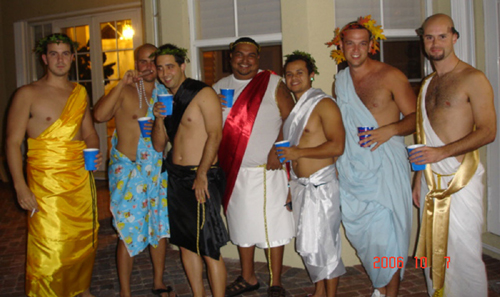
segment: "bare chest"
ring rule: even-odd
[[[147,102],[142,95],[140,100],[137,91],[133,88],[128,88],[126,94],[121,107],[116,113],[116,123],[118,128],[122,125],[127,125],[131,123],[136,123],[139,118],[147,116],[149,105],[148,106],[149,100]]]
[[[379,83],[372,79],[362,79],[364,80],[354,81],[355,90],[358,96],[367,108],[373,113],[384,110],[387,106],[393,102],[393,98],[392,94],[390,90]]]
[[[426,108],[426,113],[432,118],[433,114],[438,114],[442,112],[451,112],[454,110],[462,108],[464,105],[468,104],[468,98],[461,91],[459,82],[455,78],[446,76],[441,78],[437,77],[434,77],[429,84],[425,98]]]
[[[193,102],[191,102],[186,109],[181,119],[181,121],[180,125],[188,129],[195,129],[202,128],[204,127],[203,116],[198,106],[198,105]]]

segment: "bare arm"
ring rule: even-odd
[[[164,120],[166,117],[161,112],[165,110],[165,106],[161,102],[157,102],[154,106],[153,111],[155,118],[151,134],[151,137],[154,149],[158,152],[163,152],[169,140],[166,131]]]
[[[197,102],[203,117],[203,119],[207,135],[207,139],[204,146],[202,157],[199,164],[195,181],[194,180],[193,187],[198,201],[204,202],[206,197],[210,198],[208,187],[207,172],[216,159],[218,150],[222,136],[222,112],[219,98],[212,88],[207,87],[201,90],[197,95],[194,100],[198,98]]]
[[[21,150],[21,145],[24,139],[27,129],[28,122],[30,117],[31,101],[33,97],[29,89],[32,88],[28,86],[17,91],[14,97],[8,114],[7,125],[6,155],[9,167],[13,180],[14,185],[17,195],[17,199],[21,207],[26,210],[38,209],[38,205],[35,197],[27,185],[23,172],[23,164]]]
[[[99,149],[99,138],[94,126],[94,125],[90,111],[90,105],[88,104],[82,121],[81,130],[82,139],[83,139],[88,148],[95,148]],[[101,165],[102,161],[102,152],[99,152],[95,162],[98,169]],[[86,100],[89,101],[88,95]]]
[[[98,101],[94,107],[93,111],[95,120],[100,123],[102,122],[106,122],[112,119],[121,106],[124,98],[123,94],[124,88],[128,85],[132,85],[138,81],[139,75],[137,71],[133,70],[128,70],[124,75],[123,79],[107,94],[102,96]]]
[[[472,114],[476,129],[462,138],[440,147],[425,147],[419,148],[413,151],[410,160],[418,164],[425,164],[438,162],[446,158],[459,156],[471,151],[475,150],[495,140],[496,134],[496,114],[493,99],[493,91],[489,82],[482,72],[477,71],[468,79],[465,87],[466,93],[469,99],[472,111]]]
[[[417,171],[414,175],[413,185],[412,194],[413,201],[414,205],[418,208],[420,207],[421,185],[421,181],[422,171]]]
[[[288,148],[283,148],[283,157],[286,157],[285,162],[291,160],[296,160],[302,158],[307,158],[322,159],[341,156],[343,152],[345,144],[345,132],[341,116],[340,110],[336,104],[329,98],[323,98],[317,105],[313,111],[318,112],[327,141],[320,145],[315,147],[305,148],[292,147]]]
[[[282,131],[283,124],[289,115],[295,104],[293,100],[292,96],[289,90],[283,82],[280,82],[278,86],[276,94],[276,98],[282,119],[282,124],[280,128],[278,136],[275,142],[283,140],[283,129]],[[279,160],[277,155],[275,146],[273,144],[268,155],[266,169],[269,170],[273,170],[280,169],[282,166]]]
[[[393,69],[387,79],[390,79],[392,88],[391,90],[393,98],[400,112],[404,115],[403,119],[387,125],[378,128],[374,130],[361,133],[358,135],[372,135],[359,142],[366,144],[362,146],[368,147],[375,143],[377,144],[370,150],[373,151],[376,149],[382,144],[388,141],[392,136],[405,136],[414,132],[416,124],[416,97],[405,75],[397,69]]]

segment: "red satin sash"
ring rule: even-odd
[[[220,166],[224,171],[226,175],[226,187],[223,199],[224,212],[226,211],[242,161],[253,127],[259,109],[268,85],[271,73],[270,71],[262,71],[253,78],[241,93],[231,109],[224,125],[223,134],[218,154]]]

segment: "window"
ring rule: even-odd
[[[79,44],[69,76],[70,81],[78,82],[86,88],[91,104],[95,103],[103,94],[110,91],[128,69],[134,69],[133,49],[142,43],[142,35],[141,8],[136,4],[130,4],[129,9],[117,10],[110,7],[108,11],[71,17],[58,15],[48,17],[41,21],[34,22],[24,21],[15,23],[16,37],[16,61],[18,76],[18,84],[23,85],[40,79],[45,73],[45,69],[39,58],[32,50],[38,40],[53,33],[60,32],[66,34]],[[99,135],[101,148],[110,147],[109,140],[115,126],[106,127],[106,124],[96,124],[96,130]],[[100,169],[105,169],[106,159]]]
[[[282,62],[281,39],[281,11],[280,0],[190,0],[188,3],[190,7],[191,37],[191,64],[193,76],[205,81],[209,85],[230,74],[229,56],[228,45],[239,37],[248,36],[254,39],[262,45],[261,60],[261,68],[266,69],[268,68],[281,73]]]
[[[350,22],[355,20],[360,16],[370,15],[377,21],[376,25],[382,25],[385,35],[387,39],[380,42],[381,51],[371,58],[373,58],[389,64],[401,70],[407,77],[415,90],[419,89],[420,82],[424,76],[425,60],[420,48],[420,41],[414,30],[420,26],[426,15],[426,10],[429,5],[429,0],[335,0],[335,4],[336,26],[341,27]],[[339,70],[348,66],[346,62],[339,64]]]

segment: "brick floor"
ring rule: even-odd
[[[21,210],[17,205],[11,184],[0,183],[0,208],[3,214],[0,218],[0,280],[0,296],[11,297],[24,296],[24,273],[26,242],[26,212]],[[99,245],[93,274],[91,291],[99,297],[119,296],[119,286],[116,268],[115,256],[117,240],[117,236],[111,225],[111,216],[109,212],[109,198],[106,182],[98,181],[98,191],[99,219],[101,226],[99,234]],[[338,297],[370,296],[372,290],[370,282],[361,265],[347,268],[347,274],[341,277],[338,290]],[[144,252],[136,257],[132,280],[133,296],[140,297],[153,296],[150,291],[152,287],[152,267],[148,252]],[[192,295],[181,264],[178,252],[169,248],[167,252],[166,268],[164,278],[166,284],[172,286],[181,297]],[[284,267],[282,282],[287,291],[288,296],[303,296],[313,292],[313,285],[304,269]],[[400,290],[400,296],[409,297],[427,297],[422,271],[415,268],[413,259],[410,258]],[[487,269],[490,288],[489,297],[500,297],[500,261],[485,255],[484,259]],[[266,296],[268,275],[266,263],[256,263],[257,274],[262,286],[258,291],[245,294],[244,296]],[[228,281],[232,281],[239,273],[239,261],[232,259],[225,259],[228,272]],[[208,294],[210,294],[207,280],[205,279],[205,286]]]

